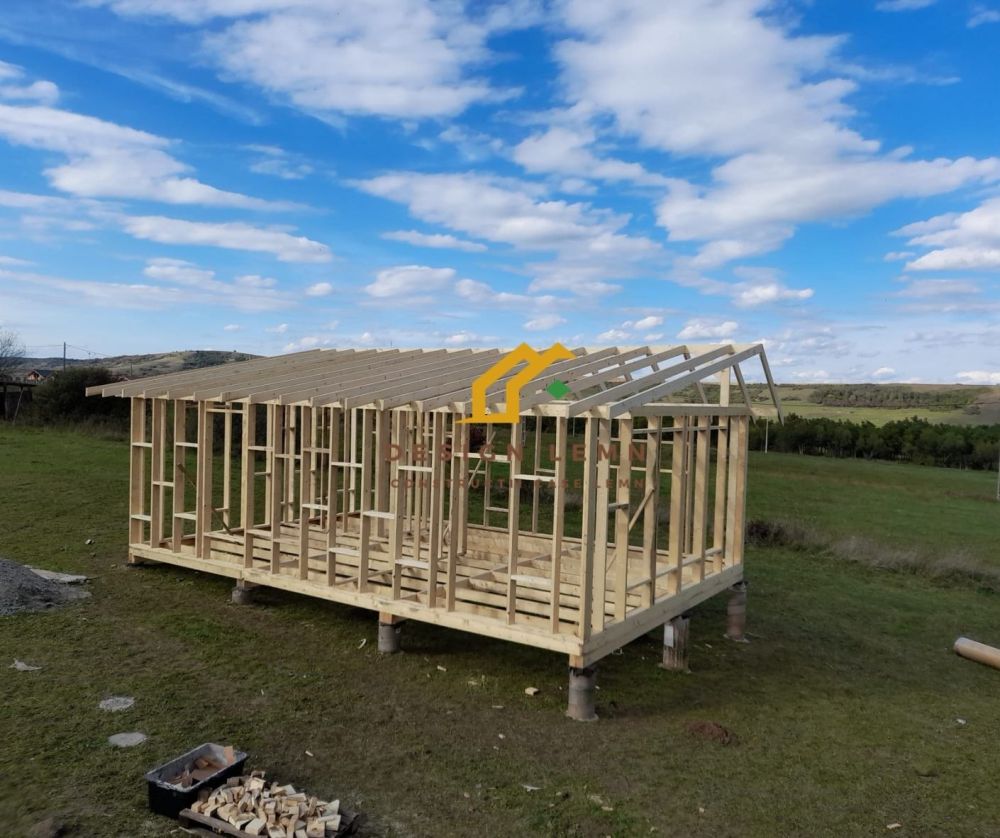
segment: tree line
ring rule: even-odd
[[[876,384],[838,384],[817,386],[810,393],[808,399],[811,403],[836,407],[906,408],[955,409],[970,406],[986,389],[978,388],[916,390],[907,386]]]
[[[869,422],[856,422],[823,418],[804,418],[792,413],[783,424],[758,422],[752,423],[749,437],[751,450],[764,450],[766,433],[768,450],[773,451],[843,458],[873,459],[966,469],[996,470],[1000,451],[1000,425],[975,425],[963,426],[932,423],[916,417],[893,421],[877,426]]]

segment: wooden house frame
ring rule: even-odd
[[[574,349],[522,387],[517,424],[466,422],[472,385],[504,356],[499,350],[318,350],[94,387],[88,393],[132,399],[129,562],[155,561],[234,578],[240,591],[263,585],[369,609],[380,614],[380,646],[391,651],[400,620],[419,620],[566,654],[586,706],[595,663],[613,651],[742,581],[748,426],[754,413],[740,364],[759,358],[780,418],[780,408],[762,346],[728,345]],[[500,411],[515,368],[487,387],[489,410]],[[570,714],[591,718],[592,705]]]

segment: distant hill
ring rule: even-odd
[[[92,359],[66,359],[66,366],[98,366],[108,368],[112,373],[130,378],[138,378],[249,360],[258,356],[245,353],[207,350],[184,350],[174,352],[138,355],[125,355]],[[22,376],[33,369],[42,370],[62,370],[63,360],[60,356],[45,358],[25,358],[17,373]]]
[[[915,416],[929,421],[968,425],[1000,423],[1000,386],[948,384],[778,384],[778,390],[786,413],[796,413],[804,417],[823,417],[883,424],[888,421]],[[765,385],[751,384],[750,389],[755,401],[766,402],[768,397]]]

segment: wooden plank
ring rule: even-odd
[[[521,481],[516,478],[517,464],[512,462],[510,466],[510,475],[508,485],[508,579],[507,602],[507,622],[512,625],[516,620],[517,583],[514,578],[517,573],[519,552],[519,535],[520,491]],[[521,421],[511,425],[510,446],[515,451],[523,451],[523,425]]]
[[[186,484],[184,463],[186,455],[186,431],[187,403],[181,399],[173,402],[173,437],[172,478],[173,482],[172,501],[171,542],[174,552],[180,552],[183,537],[184,519],[180,517],[185,511],[186,491]]]
[[[299,578],[308,580],[310,523],[311,511],[309,507],[313,502],[313,471],[311,465],[314,456],[312,452],[315,443],[314,436],[313,409],[308,406],[302,406],[300,418],[300,443],[301,455],[299,479],[299,510],[298,514],[299,532]]]
[[[616,580],[615,620],[624,620],[626,615],[628,583],[628,556],[631,486],[632,464],[631,456],[632,436],[632,419],[621,419],[619,423],[619,466],[617,472],[615,523],[615,568]]]
[[[596,632],[603,631],[605,620],[604,602],[607,590],[608,560],[608,543],[609,539],[608,526],[610,489],[611,455],[611,421],[607,419],[597,419],[598,450],[597,452],[595,497],[596,515],[594,534],[595,543],[593,557],[593,597],[592,630]]]
[[[694,468],[694,478],[691,552],[700,558],[699,568],[699,580],[704,580],[707,543],[708,503],[709,483],[708,475],[710,459],[711,437],[709,417],[698,417],[694,436],[696,449]]]
[[[565,507],[567,483],[567,436],[568,420],[564,417],[560,417],[555,420],[556,424],[555,453],[555,474],[553,512],[553,525],[551,549],[551,627],[554,634],[560,631],[560,615],[561,569],[564,533],[565,529]]]
[[[688,417],[674,417],[674,430],[672,439],[671,492],[670,496],[671,506],[669,528],[669,549],[670,561],[679,569],[670,579],[671,592],[678,593],[683,580],[680,571],[684,556],[686,513],[686,496],[687,482],[686,477],[687,427]]]
[[[280,524],[283,519],[285,481],[284,476],[288,467],[282,457],[285,439],[285,408],[270,404],[268,408],[271,419],[271,444],[268,452],[271,490],[270,497],[270,551],[271,573],[276,574],[280,572]]]
[[[143,542],[144,527],[142,521],[135,516],[145,514],[145,491],[146,475],[145,462],[146,456],[145,449],[136,444],[145,441],[146,425],[146,400],[142,398],[131,398],[130,442],[129,544],[135,545]]]
[[[255,525],[255,467],[256,453],[250,448],[255,444],[257,409],[255,405],[245,404],[243,408],[242,433],[241,503],[241,519],[240,524],[246,534],[244,541],[244,566],[248,567],[252,566],[254,538],[249,532]]]
[[[658,512],[661,492],[660,466],[661,437],[660,432],[662,421],[660,417],[648,417],[647,422],[646,445],[645,456],[644,497],[648,498],[643,513],[643,543],[644,567],[650,583],[642,590],[642,607],[649,607],[655,599],[655,584],[657,565]]]

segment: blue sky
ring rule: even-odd
[[[913,0],[782,2],[759,0],[513,0],[509,3],[409,0],[340,3],[322,0],[5,0],[0,33],[0,327],[16,330],[37,355],[61,341],[107,354],[207,347],[269,354],[319,346],[402,346],[621,345],[763,341],[780,380],[853,380],[1000,383],[1000,106],[1000,0]]]

